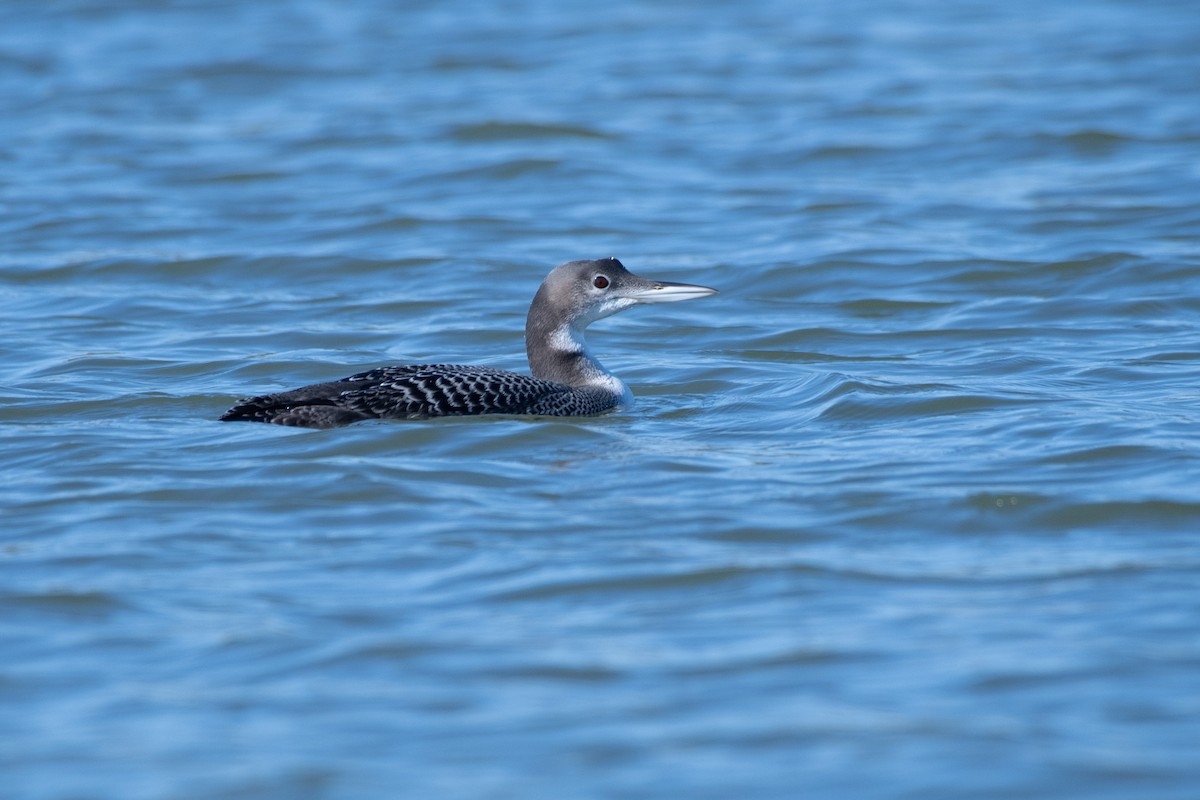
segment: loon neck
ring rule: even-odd
[[[578,389],[591,388],[601,388],[627,399],[630,394],[625,384],[601,364],[591,352],[581,330],[567,322],[547,331],[527,330],[526,339],[526,350],[532,374],[536,377],[561,383]]]

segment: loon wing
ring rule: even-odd
[[[575,392],[563,384],[487,367],[439,364],[382,367],[353,375],[338,381],[315,384],[280,393],[243,399],[220,418],[225,421],[255,421],[304,427],[329,428],[373,418],[410,418],[491,414],[554,414]]]

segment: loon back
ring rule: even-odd
[[[589,323],[637,304],[677,301],[714,294],[715,290],[700,286],[647,280],[631,274],[615,259],[611,259],[568,262],[554,269],[543,282],[530,307],[526,325],[526,347],[533,377],[487,367],[439,364],[382,367],[332,382],[315,384],[280,393],[246,398],[222,415],[222,421],[253,421],[314,428],[336,427],[367,419],[503,414],[562,416],[585,416],[603,413],[631,400],[628,388],[593,357],[582,335]]]
[[[598,414],[615,407],[620,399],[594,387],[577,388],[516,373],[486,367],[440,364],[381,367],[334,382],[314,384],[285,392],[245,399],[221,416],[221,421],[245,420],[314,428],[336,427],[367,419],[504,414],[562,416],[582,416]]]

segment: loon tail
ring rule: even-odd
[[[372,418],[368,415],[352,409],[340,407],[323,398],[297,399],[289,398],[284,395],[263,395],[244,399],[225,412],[219,419],[223,421],[246,421],[312,428],[333,428]]]

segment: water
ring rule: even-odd
[[[1200,16],[1185,2],[814,2],[553,4],[222,3],[63,2],[0,6],[0,316],[0,508],[0,770],[5,798],[555,797],[1194,798],[1200,783],[1200,541],[1200,209]],[[635,310],[593,326],[591,345],[639,396],[635,408],[596,420],[483,419],[365,424],[321,433],[213,421],[236,398],[406,361],[446,360],[523,370],[522,317],[539,280],[558,261],[614,255],[639,274],[721,287],[713,299]]]

